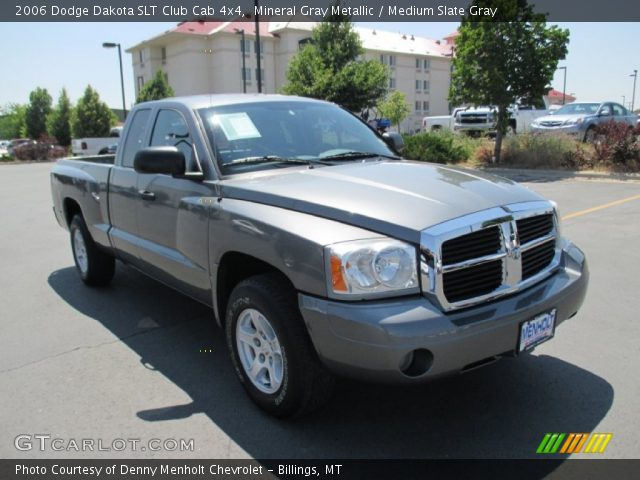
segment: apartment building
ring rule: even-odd
[[[255,24],[250,21],[216,22],[183,22],[174,28],[132,47],[127,50],[132,56],[136,95],[144,83],[153,77],[158,70],[162,70],[177,96],[207,93],[242,93],[246,81],[246,92],[257,92],[257,57]],[[447,42],[406,34],[374,29],[356,28],[363,45],[365,58],[377,60],[389,66],[391,73],[389,88],[403,91],[411,108],[410,116],[401,124],[402,132],[420,129],[422,117],[429,115],[443,115],[448,113],[447,97],[450,79],[451,47]],[[260,29],[262,92],[276,94],[285,83],[287,67],[290,60],[310,38],[314,22],[261,22]],[[242,45],[242,31],[245,39]],[[243,51],[245,67],[243,71]]]

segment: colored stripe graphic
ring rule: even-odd
[[[553,454],[557,453],[562,454],[589,453],[588,454],[598,453],[603,454],[612,437],[612,433],[571,433],[567,434],[563,433],[546,433],[543,438],[536,451],[539,454]]]

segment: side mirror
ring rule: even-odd
[[[405,144],[402,135],[396,132],[385,132],[382,136],[386,143],[399,153],[404,149]]]
[[[138,151],[134,158],[134,168],[137,173],[146,174],[165,174],[175,176],[185,175],[186,161],[183,153],[174,146],[161,146],[159,147],[149,147]]]

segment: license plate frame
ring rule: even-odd
[[[553,309],[540,313],[533,317],[519,323],[518,338],[516,349],[518,354],[528,351],[545,342],[551,339],[555,336],[557,309]],[[547,321],[547,325],[542,325],[542,329],[539,333],[535,332],[537,326]],[[529,331],[525,330],[530,327]],[[527,338],[525,341],[525,334]]]

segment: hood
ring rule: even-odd
[[[221,182],[223,197],[241,199],[280,207],[331,219],[393,237],[417,243],[421,230],[451,219],[482,210],[511,203],[542,200],[540,196],[510,180],[476,171],[411,161],[352,162],[341,165],[308,169],[290,168],[257,175],[250,178],[243,176]]]
[[[536,119],[536,122],[546,122],[544,121],[553,122],[561,122],[563,123],[568,120],[574,120],[578,118],[585,118],[592,115],[582,113],[577,114],[549,115],[543,116]]]

